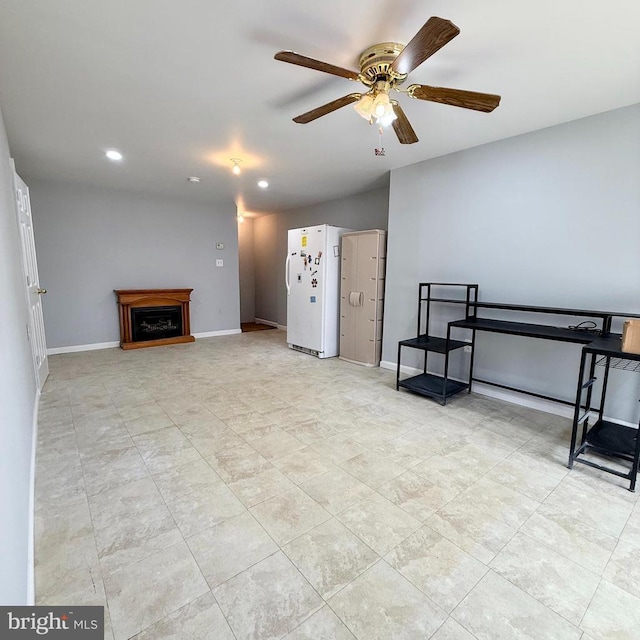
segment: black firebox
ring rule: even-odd
[[[182,309],[180,305],[174,306],[135,307],[131,309],[131,316],[133,341],[148,341],[181,336],[183,332],[182,319]]]

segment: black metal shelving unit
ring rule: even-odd
[[[640,373],[640,355],[623,352],[621,348],[621,335],[610,334],[600,337],[583,348],[579,373],[568,467],[571,469],[576,462],[604,471],[629,480],[629,490],[634,493],[640,461],[640,419],[637,429],[604,419],[605,404],[610,370],[615,368]],[[597,379],[595,372],[598,365],[605,367],[595,423],[589,428],[589,422],[592,412],[593,386]],[[589,453],[594,453],[601,457],[625,461],[631,464],[627,473],[583,457]],[[577,433],[582,426],[579,446]],[[585,373],[588,367],[588,377],[585,382]]]
[[[450,379],[448,375],[450,352],[472,345],[472,358],[473,356],[473,343],[451,339],[451,325],[448,324],[446,337],[431,336],[432,303],[464,305],[466,318],[475,316],[475,303],[477,303],[478,284],[436,283],[419,283],[417,333],[416,337],[400,341],[398,345],[396,389],[403,388],[409,391],[435,399],[445,406],[448,397],[470,388],[470,381],[464,382]],[[423,351],[423,373],[407,378],[401,379],[401,360],[403,347]],[[429,352],[444,355],[444,370],[443,375],[428,373],[427,369]],[[434,289],[440,291],[444,288],[454,292],[461,291],[465,298],[446,298],[434,296]]]

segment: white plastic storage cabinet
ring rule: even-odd
[[[341,239],[341,258],[340,329],[340,359],[369,366],[378,366],[381,358],[383,305],[386,261],[386,232],[378,229],[345,233]]]

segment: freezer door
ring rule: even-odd
[[[326,225],[290,230],[288,242],[288,268],[289,292],[287,298],[287,342],[291,345],[305,348],[321,354],[324,350],[324,279],[324,256],[326,240]]]

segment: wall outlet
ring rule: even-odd
[[[224,248],[224,243],[222,242],[217,242],[216,245],[216,249],[219,250],[223,250]]]
[[[223,267],[223,259],[216,259],[216,267]]]

